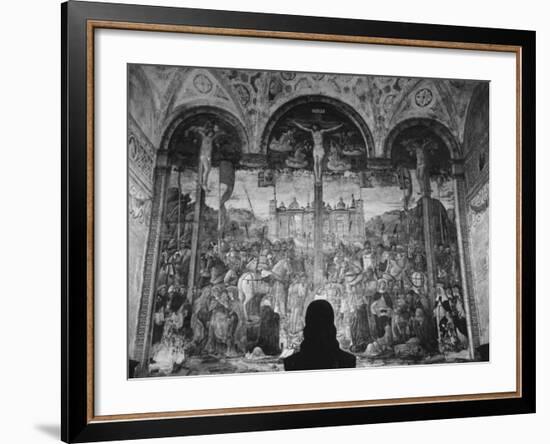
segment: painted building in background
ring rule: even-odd
[[[323,239],[324,247],[328,249],[334,248],[341,242],[348,244],[353,243],[363,244],[365,237],[365,224],[363,208],[363,200],[352,197],[347,203],[342,197],[336,204],[325,203],[323,214]],[[303,207],[295,196],[287,208],[284,202],[277,204],[276,200],[270,200],[270,217],[268,234],[271,240],[283,240],[293,238],[301,248],[312,248],[314,232],[314,210],[310,201]]]

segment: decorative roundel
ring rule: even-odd
[[[248,104],[250,100],[250,93],[248,89],[242,84],[237,84],[235,87],[238,97],[242,105],[244,106],[248,105]]]
[[[294,80],[296,76],[296,73],[294,72],[281,72],[281,74],[280,74],[283,80],[288,81]]]
[[[138,152],[138,147],[137,142],[134,136],[130,136],[128,143],[129,145],[129,154],[130,158],[135,160],[137,158]]]
[[[423,88],[419,90],[418,90],[415,95],[415,103],[420,107],[425,107],[429,105],[432,101],[433,99],[433,94],[431,90],[427,88]]]
[[[212,86],[213,86],[211,81],[206,75],[202,74],[199,74],[195,76],[193,80],[193,84],[198,91],[203,94],[207,94],[208,93],[212,90]]]

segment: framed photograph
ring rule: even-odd
[[[62,252],[62,440],[77,442],[359,424],[535,412],[535,32],[525,31],[68,1],[62,5]]]

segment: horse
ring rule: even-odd
[[[270,292],[271,286],[267,279],[274,281],[274,290],[276,297],[288,283],[292,268],[289,258],[285,258],[278,261],[271,271],[264,271],[265,275],[261,275],[253,271],[249,271],[242,274],[239,279],[237,285],[239,297],[242,303],[245,316],[245,319],[248,319],[249,311],[255,312],[257,310],[249,310],[249,304],[255,296],[260,296],[260,301],[258,301],[258,313],[261,299]],[[285,306],[286,304],[286,294],[285,296]]]

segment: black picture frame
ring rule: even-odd
[[[70,1],[61,5],[62,139],[62,276],[62,384],[61,439],[66,442],[83,442],[301,428],[530,413],[535,412],[535,119],[535,32],[529,31],[421,24],[221,11]],[[520,311],[520,395],[508,398],[379,405],[349,408],[333,408],[264,412],[242,412],[238,414],[118,420],[96,420],[90,413],[90,376],[89,345],[94,332],[88,296],[90,289],[90,260],[89,241],[90,199],[89,160],[87,149],[91,136],[87,130],[89,117],[87,80],[90,73],[87,63],[88,24],[89,20],[168,25],[179,25],[274,32],[357,37],[366,36],[375,39],[441,42],[442,47],[452,47],[452,42],[492,45],[509,45],[520,48],[521,61],[518,73],[521,79],[520,97],[521,131],[519,148],[521,216],[521,256],[518,260],[521,271],[521,281],[518,291],[522,294]]]

